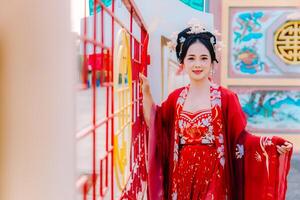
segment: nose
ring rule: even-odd
[[[201,61],[197,60],[196,60],[194,64],[194,67],[197,68],[201,68],[202,64]]]
[[[197,68],[201,68],[202,65],[201,62],[197,61],[196,63],[195,61],[194,67]]]

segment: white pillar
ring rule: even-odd
[[[39,0],[28,0],[24,1],[16,0],[4,1],[0,5],[0,200],[75,200],[75,147],[74,78],[76,66],[70,29],[70,1],[54,0],[47,1]]]

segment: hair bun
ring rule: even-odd
[[[214,45],[216,45],[216,38],[212,33],[208,31],[204,28],[200,26],[195,25],[184,29],[184,30],[179,33],[177,37],[176,52],[177,57],[180,63],[182,63],[185,56],[188,48],[193,42],[190,41],[193,41],[198,40],[206,46],[206,47],[209,51],[211,55],[212,61],[217,61],[216,58],[214,50]]]

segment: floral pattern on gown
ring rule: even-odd
[[[178,164],[174,170],[173,183],[173,194],[172,199],[187,200],[194,199],[192,200],[217,199],[225,199],[226,193],[224,183],[225,185],[223,171],[218,158],[218,154],[215,142],[215,138],[213,133],[212,120],[212,113],[210,109],[205,109],[194,113],[183,111],[183,109],[179,115],[179,120],[178,127],[180,131],[179,136],[180,140],[179,143],[179,157]]]
[[[248,200],[285,199],[287,188],[287,177],[289,170],[292,151],[288,153],[279,155],[276,146],[284,144],[285,140],[279,137],[273,137],[269,138],[256,136],[250,133],[245,129],[247,124],[246,117],[241,108],[237,95],[231,91],[213,83],[211,85],[211,111],[214,143],[210,145],[209,143],[195,145],[186,143],[182,144],[189,141],[182,139],[183,133],[178,126],[184,124],[182,120],[179,124],[179,117],[189,90],[189,86],[183,87],[174,91],[169,95],[167,100],[163,102],[161,106],[153,104],[151,112],[149,131],[149,154],[148,158],[149,162],[148,178],[149,194],[149,199],[153,200],[164,199],[231,199]],[[209,180],[208,187],[203,184],[208,182],[200,180]],[[210,166],[209,172],[204,171]],[[225,179],[225,184],[221,181]],[[208,126],[205,131],[209,130]],[[224,190],[226,193],[224,197]]]

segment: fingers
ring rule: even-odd
[[[285,142],[284,145],[285,145],[285,149],[288,151],[290,151],[292,149],[293,145],[291,143],[287,142]]]
[[[139,77],[143,82],[148,80],[147,79],[147,78],[144,74],[140,73],[139,72]]]
[[[276,148],[277,146],[277,150],[279,154],[283,154],[287,152],[286,151],[282,146],[277,145]]]
[[[142,86],[141,89],[143,93],[144,94],[145,94],[150,92],[150,88],[148,79],[144,74],[140,73],[139,72],[139,77],[141,81]]]
[[[276,145],[277,149],[277,151],[281,154],[285,153],[291,150],[292,146],[292,144],[288,142],[285,142],[284,145],[278,146],[280,145]]]

